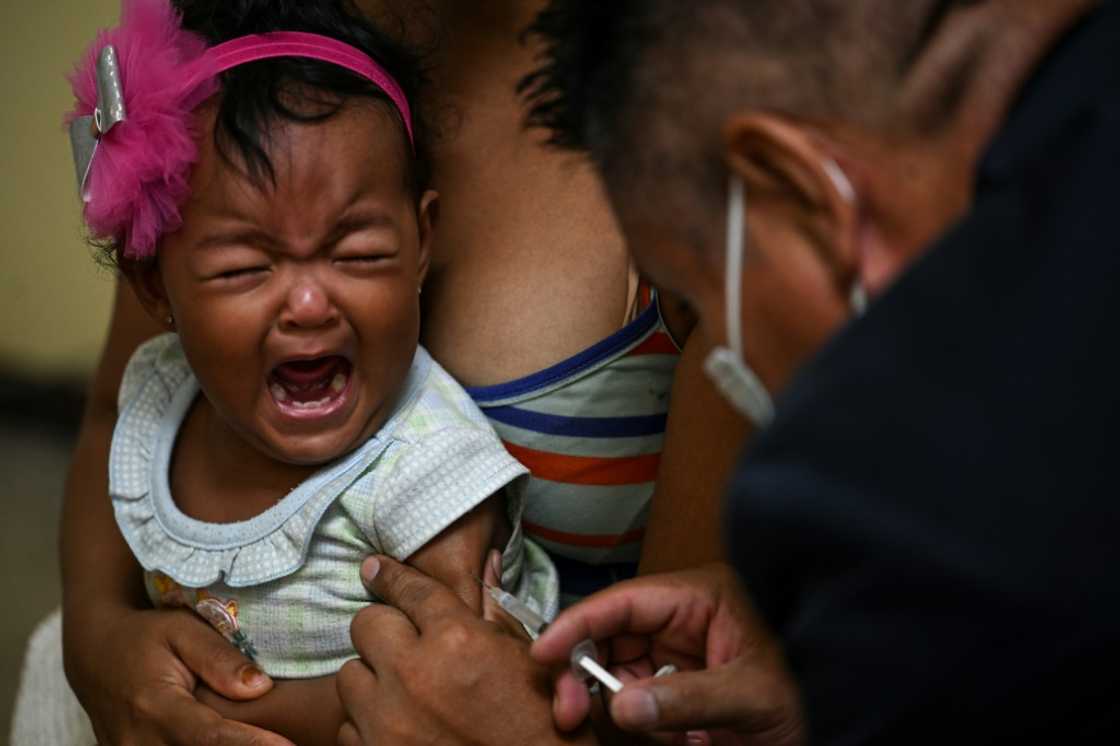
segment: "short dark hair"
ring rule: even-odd
[[[729,113],[744,109],[776,111],[807,119],[843,118],[874,126],[889,121],[900,84],[949,9],[967,0],[595,0],[552,0],[525,33],[543,44],[536,68],[518,86],[528,105],[527,125],[545,129],[552,145],[588,152],[608,182],[637,183],[644,176],[691,178],[691,186],[721,193],[727,180],[717,131]]]
[[[370,81],[334,64],[305,58],[287,57],[263,60],[241,65],[223,73],[214,136],[218,153],[230,163],[235,153],[255,182],[275,178],[267,144],[268,125],[276,119],[310,124],[332,118],[348,101],[358,98],[379,102],[400,126],[402,152],[405,159],[407,186],[418,199],[431,182],[428,130],[419,97],[427,78],[421,55],[378,29],[350,0],[175,0],[174,5],[182,15],[183,27],[204,37],[211,46],[245,35],[278,31],[298,31],[323,35],[347,43],[376,60],[398,83],[411,106],[415,146],[410,145],[399,113],[387,95]]]

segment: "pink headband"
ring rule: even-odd
[[[411,110],[402,90],[393,77],[365,53],[336,39],[308,33],[282,32],[245,36],[208,48],[202,37],[182,29],[180,19],[167,0],[123,0],[121,26],[100,33],[70,77],[77,104],[67,118],[87,225],[95,238],[118,241],[126,258],[142,259],[154,256],[159,237],[181,227],[180,208],[189,196],[189,171],[197,159],[197,146],[191,132],[191,111],[217,91],[216,75],[242,64],[277,57],[310,58],[338,65],[372,82],[386,94],[400,113],[409,141],[414,144]]]
[[[372,82],[389,97],[401,115],[409,140],[413,143],[413,135],[411,111],[407,100],[401,88],[388,72],[366,54],[351,46],[332,38],[303,32],[274,32],[265,34],[245,36],[214,46],[207,51],[206,56],[212,58],[217,67],[216,72],[220,73],[237,66],[259,60],[280,57],[303,57],[331,63],[349,70]]]

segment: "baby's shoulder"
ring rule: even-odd
[[[456,433],[468,438],[480,436],[498,441],[497,436],[486,417],[461,385],[420,346],[410,377],[406,399],[392,433],[394,441],[405,444],[419,444],[433,440],[442,440]]]
[[[153,338],[140,345],[134,352],[125,369],[118,395],[118,410],[122,411],[139,398],[146,387],[156,380],[167,391],[173,391],[179,388],[190,375],[190,369],[182,350],[177,334],[167,333]]]
[[[446,482],[464,491],[473,480],[488,485],[492,491],[526,471],[509,453],[486,417],[462,387],[423,348],[419,348],[397,412],[377,439],[384,443],[384,447],[360,484],[364,492],[386,495],[413,495],[418,491],[433,490],[433,485]],[[503,481],[495,487],[492,483],[496,475],[502,475]]]
[[[469,511],[527,473],[527,469],[509,454],[494,429],[463,388],[420,348],[395,415],[369,446],[382,444],[376,459],[342,497],[342,509],[361,529],[375,546],[398,559],[405,559]]]

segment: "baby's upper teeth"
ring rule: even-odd
[[[330,383],[330,388],[332,392],[339,393],[344,389],[347,379],[343,373],[337,373],[332,379]]]
[[[270,385],[271,392],[275,400],[281,402],[286,402],[289,398],[287,391],[281,384],[275,382]]]

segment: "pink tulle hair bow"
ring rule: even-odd
[[[154,256],[160,236],[181,226],[180,207],[190,195],[189,174],[199,154],[191,128],[193,110],[219,89],[213,72],[207,70],[206,43],[201,36],[182,30],[180,17],[167,0],[123,0],[120,26],[100,33],[69,78],[77,103],[66,119],[68,125],[81,117],[92,115],[99,102],[98,62],[103,50],[110,45],[115,49],[126,118],[100,136],[83,185],[84,218],[94,238],[114,241],[126,258],[140,260]]]
[[[180,209],[190,195],[189,176],[198,155],[191,111],[219,90],[218,74],[241,64],[276,57],[302,57],[328,62],[351,71],[376,85],[398,110],[408,140],[415,147],[412,115],[408,100],[396,80],[369,55],[337,39],[305,32],[279,31],[240,37],[209,48],[202,37],[181,29],[181,19],[168,0],[123,0],[120,27],[100,33],[70,77],[77,105],[67,116],[83,199],[85,220],[95,239],[113,241],[126,259],[141,260],[154,256],[161,236],[182,226]]]

